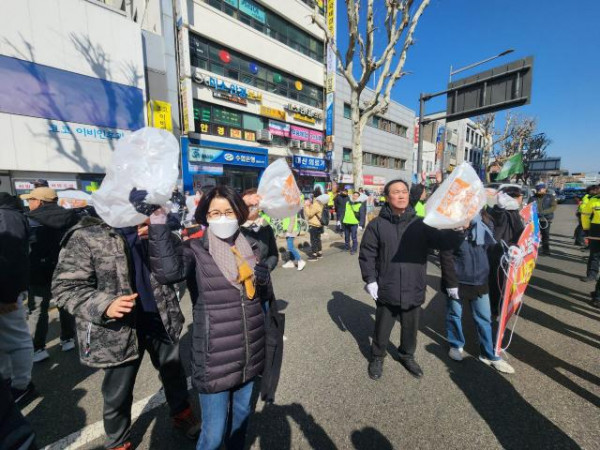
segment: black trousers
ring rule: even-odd
[[[598,277],[600,266],[600,240],[590,239],[589,242],[589,256],[587,264],[587,277],[594,278]]]
[[[322,246],[321,237],[323,230],[322,228],[318,227],[309,226],[309,231],[311,247],[313,253],[317,253],[322,251]]]
[[[541,242],[542,250],[546,252],[550,250],[550,231],[552,222],[550,221],[546,221],[547,225],[544,227],[540,226],[541,240]]]
[[[418,327],[421,310],[420,306],[406,310],[402,310],[399,306],[388,305],[377,301],[375,325],[375,329],[372,346],[372,357],[385,357],[392,329],[398,317],[401,324],[401,333],[400,346],[398,350],[400,358],[405,360],[414,359],[414,355],[416,348]]]
[[[152,333],[146,333],[138,330],[138,339],[140,351],[140,356],[137,360],[118,366],[105,369],[105,374],[102,386],[102,392],[104,403],[103,416],[104,426],[107,437],[105,444],[106,448],[118,447],[130,439],[131,409],[133,401],[133,392],[135,381],[144,353],[148,351],[153,365],[159,372],[160,376],[171,415],[175,416],[189,407],[186,377],[180,360],[178,343],[171,343],[166,335],[162,336]]]

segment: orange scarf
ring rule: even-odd
[[[230,246],[231,250],[235,256],[238,267],[238,275],[237,282],[244,285],[245,290],[248,298],[250,300],[254,299],[255,295],[254,274],[253,270],[248,263],[235,246]]]

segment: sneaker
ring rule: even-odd
[[[356,254],[356,251],[352,250],[354,251],[350,251],[350,255],[352,256]]]
[[[33,362],[35,363],[43,361],[49,358],[50,357],[48,352],[45,349],[35,350],[33,357]]]
[[[299,271],[303,270],[306,264],[307,263],[303,260],[299,260],[298,263],[297,270]]]
[[[383,371],[383,358],[378,357],[374,357],[370,362],[368,367],[368,371],[369,377],[373,380],[377,380],[381,378]]]
[[[410,359],[401,359],[400,362],[408,372],[416,378],[420,378],[423,376],[423,372],[421,368],[417,362],[413,359],[412,358]]]
[[[15,402],[17,404],[31,394],[35,393],[35,387],[34,385],[31,381],[27,386],[27,387],[23,389],[19,389],[11,387],[11,392],[13,399]]]
[[[65,340],[61,340],[60,345],[62,349],[63,352],[67,352],[72,350],[75,348],[75,344],[74,339],[69,339]]]
[[[318,252],[316,256],[317,256],[318,259],[322,259],[323,257],[323,256],[322,252]]]
[[[294,268],[295,266],[294,262],[291,259],[284,264],[283,263],[282,268]]]
[[[451,347],[449,351],[449,357],[454,360],[457,361],[462,361],[463,359],[463,348],[457,348]]]
[[[498,371],[502,373],[512,374],[516,372],[513,367],[507,362],[501,359],[497,360],[490,360],[480,355],[479,360],[485,364],[492,367]]]
[[[312,256],[309,256],[307,260],[312,262],[317,261],[318,261],[319,258],[315,255],[310,255]]]
[[[197,419],[192,410],[191,407],[189,407],[172,418],[173,427],[180,430],[184,433],[186,437],[193,440],[197,439],[200,433],[201,425],[199,420]]]
[[[109,448],[108,450],[133,450],[133,446],[131,442],[125,442],[125,443],[116,447]]]

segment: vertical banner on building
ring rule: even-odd
[[[507,325],[510,319],[519,309],[522,303],[524,294],[533,273],[536,263],[540,241],[540,232],[537,207],[535,201],[524,208],[520,214],[525,226],[516,247],[509,250],[509,265],[505,284],[503,289],[501,307],[495,347],[495,354],[499,357],[502,350],[502,344]]]
[[[167,102],[155,100],[150,100],[148,103],[148,125],[157,128],[164,129],[171,132],[173,131],[172,120],[171,108],[171,104]]]
[[[326,51],[326,81],[325,85],[326,101],[326,149],[330,151],[334,151],[334,102],[335,82],[337,61],[335,53],[331,45],[328,44]],[[326,5],[326,18],[328,31],[334,41],[336,40],[336,0],[327,0]]]
[[[436,172],[442,172],[442,162],[443,156],[445,149],[445,127],[441,125],[438,129],[436,140],[435,166]]]
[[[183,0],[177,0],[174,2],[177,31],[177,53],[181,102],[181,113],[182,117],[181,130],[182,134],[187,134],[194,131],[193,102],[191,71],[191,63],[189,49],[189,33],[187,19],[188,15],[187,8],[187,2]]]

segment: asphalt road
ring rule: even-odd
[[[382,380],[369,380],[366,370],[374,321],[374,304],[364,292],[356,258],[342,252],[334,241],[322,261],[309,263],[303,272],[278,268],[274,274],[275,289],[286,316],[286,345],[282,377],[275,404],[264,407],[260,401],[250,423],[248,446],[254,449],[495,449],[564,449],[575,448],[600,449],[600,311],[587,304],[593,285],[577,280],[585,271],[585,253],[572,246],[575,206],[560,206],[552,231],[552,256],[540,258],[506,357],[517,371],[514,375],[501,375],[477,360],[478,350],[470,313],[465,311],[466,352],[472,355],[459,364],[449,359],[444,327],[445,299],[439,292],[439,271],[433,259],[429,266],[427,302],[424,306],[416,356],[426,375],[419,381],[411,377],[396,360],[396,347],[399,343],[399,324],[394,330]],[[40,395],[23,409],[37,432],[38,442],[42,447],[85,429],[75,448],[99,448],[102,443],[101,372],[80,366],[75,352],[62,354],[58,345],[57,314],[53,311],[49,347],[51,359],[35,366],[34,379]],[[146,357],[138,377],[134,400],[141,409],[151,396],[149,407],[133,424],[133,439],[138,449],[194,449],[194,444],[171,430],[166,407],[161,403],[159,376]],[[187,295],[181,305],[188,320],[182,341],[182,356],[188,365],[191,307]],[[64,441],[53,448],[66,448]]]

